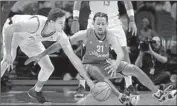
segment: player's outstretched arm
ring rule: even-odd
[[[79,26],[79,18],[81,3],[83,1],[74,1],[73,14],[73,21],[71,26],[71,30],[73,34],[77,32],[78,32],[80,27]]]
[[[112,77],[116,75],[116,71],[121,61],[123,60],[124,56],[123,51],[120,45],[116,36],[110,32],[108,32],[107,37],[109,43],[117,55],[117,56],[116,60],[107,60],[108,63],[110,63],[110,66],[106,67],[105,70],[109,69],[108,74],[111,74]]]
[[[135,23],[134,14],[133,6],[131,2],[132,1],[127,1],[129,0],[125,1],[124,2],[125,6],[127,13],[127,14],[129,17],[129,32],[132,31],[132,35],[135,35],[136,37],[137,33],[137,28]]]
[[[84,36],[86,32],[87,31],[81,31],[79,32],[74,35],[70,38],[70,43],[69,41],[69,39],[67,39],[64,35],[63,38],[61,40],[60,44],[63,50],[68,57],[71,62],[78,71],[81,76],[86,80],[90,88],[93,88],[94,84],[92,80],[91,80],[87,74],[86,70],[85,70],[83,65],[80,59],[78,58],[80,57],[77,57],[72,48],[70,44],[71,41],[71,43],[76,43],[77,41],[84,40],[85,37]]]
[[[35,62],[34,64],[38,63],[44,56],[51,54],[57,51],[62,48],[61,45],[64,45],[62,46],[70,44],[71,43],[72,45],[77,44],[77,42],[85,39],[86,35],[86,31],[79,31],[79,32],[70,37],[70,43],[68,41],[67,35],[63,32],[58,34],[60,34],[60,35],[56,43],[53,44],[44,51],[38,55],[36,56],[30,57],[30,58],[26,60],[25,65],[26,65],[34,61]]]

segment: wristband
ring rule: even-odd
[[[73,17],[79,17],[80,12],[77,10],[73,10]]]
[[[130,16],[134,16],[134,10],[132,9],[128,10],[127,9],[127,14],[130,18]]]

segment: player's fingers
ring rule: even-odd
[[[14,70],[13,69],[13,64],[11,64],[10,67],[10,69]]]
[[[132,35],[134,35],[134,29],[132,27]]]
[[[106,62],[110,64],[112,63],[111,59],[107,59]]]
[[[7,70],[8,71],[10,71],[10,65],[8,63]]]
[[[35,61],[34,64],[35,65],[39,62],[37,61]]]
[[[106,67],[105,70],[109,69],[113,66],[109,65],[111,66]]]
[[[30,57],[29,60],[28,58],[25,62],[25,65],[27,65],[33,61]]]
[[[114,73],[114,77],[116,77],[116,70]]]
[[[110,76],[113,77],[113,71]]]
[[[129,23],[128,33],[129,32],[131,31],[131,27]]]
[[[112,71],[111,68],[108,72],[109,75]]]
[[[111,70],[112,70],[111,77],[113,77],[114,73],[113,67]]]
[[[137,28],[135,31],[135,37],[137,34]]]

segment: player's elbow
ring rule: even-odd
[[[59,50],[60,48],[61,50],[61,46],[59,42],[56,42],[55,44],[55,48]]]

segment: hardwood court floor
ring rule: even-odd
[[[19,105],[25,106],[29,106],[29,105],[33,106],[42,105],[40,106],[47,105],[51,106],[66,105],[121,105],[121,103],[119,102],[117,97],[113,95],[108,100],[103,102],[99,102],[93,99],[93,97],[87,91],[87,96],[81,99],[82,98],[74,98],[74,93],[75,95],[77,86],[45,86],[43,90],[44,92],[45,97],[50,101],[51,101],[51,104],[39,104],[36,102],[37,101],[32,99],[27,95],[26,91],[30,89],[33,86],[14,86],[11,91],[4,93],[6,92],[1,92],[1,105],[12,106],[10,105],[14,105],[21,106]],[[152,97],[150,92],[140,92],[141,96],[140,95],[140,100],[138,104],[139,105],[160,105],[158,101],[154,98]],[[162,105],[176,105],[176,99],[172,100],[167,102],[169,103],[165,103]]]

